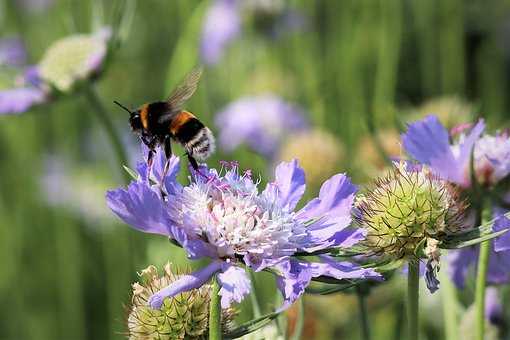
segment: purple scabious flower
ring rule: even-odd
[[[145,164],[138,164],[138,179],[130,183],[128,187],[109,191],[106,196],[108,205],[122,220],[140,231],[164,235],[175,241],[186,250],[190,259],[211,258],[210,264],[201,270],[185,276],[150,297],[149,302],[153,308],[159,308],[167,297],[201,286],[216,274],[221,287],[221,303],[224,308],[234,302],[239,302],[251,291],[251,283],[242,265],[257,271],[266,270],[274,273],[284,298],[282,309],[286,308],[299,297],[313,278],[320,276],[329,276],[337,279],[354,278],[381,278],[373,269],[364,269],[347,262],[336,262],[329,256],[319,256],[317,261],[311,262],[293,257],[297,252],[303,254],[334,247],[350,247],[364,238],[364,232],[349,227],[351,222],[351,209],[356,188],[344,174],[337,174],[324,183],[317,198],[310,201],[300,211],[295,208],[305,189],[305,174],[295,161],[279,163],[275,171],[275,179],[259,192],[258,182],[254,182],[249,171],[241,174],[236,164],[224,162],[221,171],[200,166],[201,175],[192,176],[190,185],[183,186],[175,180],[179,170],[179,159],[173,155],[167,177],[161,178],[166,157],[159,149],[151,173]],[[160,186],[164,188],[167,194],[161,195]]]
[[[15,114],[25,112],[33,106],[45,102],[47,95],[46,91],[41,87],[39,73],[36,67],[26,65],[26,51],[22,42],[18,39],[5,39],[0,41],[0,67],[5,67],[8,72],[4,73],[5,77],[0,85],[0,114]]]
[[[201,48],[201,53],[202,61],[206,64],[216,64],[221,58],[228,45],[236,39],[241,34],[241,9],[238,0],[216,0],[208,10],[205,16],[204,24],[202,29]]]
[[[486,190],[493,190],[501,180],[510,175],[510,139],[507,133],[498,133],[494,135],[482,134],[485,127],[483,120],[479,120],[475,125],[465,124],[448,132],[435,116],[428,116],[423,120],[410,124],[407,132],[402,135],[403,144],[406,151],[414,158],[423,164],[427,165],[437,174],[461,187],[468,193],[472,188],[472,178],[470,170],[471,153],[473,153],[474,176],[479,184]],[[489,283],[497,284],[510,282],[510,271],[508,270],[510,262],[510,236],[503,235],[494,240],[491,254],[487,279]],[[458,287],[462,287],[470,268],[476,265],[478,254],[478,247],[471,247],[453,251],[449,254],[450,270],[451,277]],[[497,231],[510,227],[510,220],[502,215],[508,211],[494,203],[493,214],[495,218],[499,218],[492,229]],[[467,219],[465,223],[474,228],[474,219]],[[450,142],[452,137],[456,137],[455,142]]]
[[[215,124],[220,127],[219,144],[223,150],[230,152],[242,144],[245,144],[257,152],[269,159],[273,159],[280,148],[281,144],[287,135],[291,133],[306,130],[308,126],[304,111],[298,107],[272,94],[266,94],[257,96],[243,97],[233,102],[216,114]]]
[[[0,40],[0,66],[12,66],[17,67],[25,65],[27,60],[26,50],[22,40],[18,38],[4,38]]]
[[[243,17],[248,16],[253,17],[253,22],[256,28],[259,28],[266,32],[272,37],[277,38],[284,35],[284,33],[296,31],[305,26],[306,22],[305,17],[298,11],[285,8],[283,1],[247,0],[214,0],[206,13],[201,35],[200,50],[201,58],[203,63],[209,65],[217,64],[221,59],[228,46],[238,39],[242,33]]]

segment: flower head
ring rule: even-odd
[[[360,200],[358,205],[359,211],[358,221],[367,229],[367,237],[364,243],[376,253],[388,255],[398,258],[415,256],[419,244],[430,239],[436,239],[446,234],[451,234],[459,231],[464,207],[459,203],[456,191],[446,182],[435,176],[426,168],[408,170],[405,163],[400,163],[384,178],[376,180],[372,188]],[[431,257],[434,250],[430,250]]]
[[[171,157],[169,174],[161,179],[162,170],[165,162],[163,152],[159,151],[151,173],[144,164],[138,165],[139,178],[124,189],[111,190],[107,194],[107,201],[111,209],[127,223],[142,231],[164,235],[173,239],[185,249],[192,260],[207,257],[213,260],[207,267],[185,276],[153,295],[149,300],[152,307],[160,308],[165,298],[202,285],[216,273],[221,287],[220,293],[222,306],[227,307],[233,302],[239,302],[250,292],[251,286],[243,266],[247,266],[258,272],[265,269],[275,272],[285,300],[284,307],[288,306],[300,296],[313,277],[330,276],[338,279],[368,277],[380,277],[374,270],[366,270],[349,263],[339,263],[326,256],[319,257],[319,262],[311,262],[291,257],[298,253],[306,253],[332,247],[350,247],[365,237],[362,231],[349,228],[351,220],[350,211],[356,189],[345,175],[337,174],[323,184],[319,196],[297,211],[296,206],[305,190],[304,172],[295,161],[278,164],[275,173],[275,180],[260,191],[250,172],[240,172],[238,165],[234,163],[224,163],[220,171],[201,167],[202,176],[193,176],[189,185],[183,186],[175,180],[179,169],[179,158]],[[164,188],[166,195],[160,195],[159,182]]]
[[[100,71],[102,64],[107,52],[107,42],[110,36],[110,32],[106,30],[92,35],[82,34],[66,37],[53,43],[45,53],[39,64],[40,75],[43,80],[60,91],[67,92],[71,90],[77,81],[81,81],[94,75]]]
[[[233,151],[235,148],[244,143],[259,153],[268,158],[272,159],[277,152],[284,138],[293,132],[302,131],[308,127],[304,112],[299,107],[287,102],[276,96],[268,94],[251,97],[244,97],[231,103],[216,115],[216,125],[220,128],[219,143],[222,148],[227,151]]]
[[[211,286],[207,285],[178,294],[172,297],[165,298],[160,309],[153,309],[146,304],[152,293],[165,287],[179,279],[183,274],[175,274],[172,270],[171,266],[168,262],[164,268],[163,275],[159,275],[156,267],[151,265],[145,269],[139,274],[141,280],[132,285],[132,296],[129,314],[127,319],[129,339],[205,339],[208,331],[209,306],[211,298]],[[233,318],[233,309],[224,309],[222,313],[222,322],[227,325]]]
[[[414,158],[423,164],[429,166],[432,171],[449,181],[460,186],[467,197],[478,200],[480,195],[473,192],[472,177],[481,185],[483,190],[493,191],[484,196],[491,197],[496,197],[500,195],[498,187],[502,179],[510,175],[510,138],[507,133],[498,133],[494,135],[482,134],[485,127],[482,119],[476,125],[464,124],[451,135],[435,116],[429,116],[424,119],[409,125],[408,131],[402,136],[404,148]],[[510,272],[506,269],[510,259],[510,236],[502,235],[494,240],[493,249],[491,253],[488,274],[488,281],[494,283],[501,283],[510,281]],[[450,272],[455,283],[462,287],[469,268],[475,265],[478,252],[476,247],[455,250],[449,254],[450,260]],[[496,231],[508,228],[510,220],[503,215],[508,210],[499,206],[501,202],[508,202],[508,197],[500,197],[500,202],[491,202],[493,209],[493,217],[498,219],[493,228]],[[474,219],[465,219],[466,227],[474,227]],[[471,154],[473,154],[473,161],[474,174],[471,174]]]

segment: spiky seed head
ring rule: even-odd
[[[40,75],[42,79],[63,93],[71,90],[77,81],[84,80],[99,72],[107,52],[107,41],[110,35],[106,31],[92,35],[80,34],[66,37],[55,42],[48,48],[39,64]]]
[[[166,298],[160,310],[151,308],[148,304],[148,300],[151,295],[170,284],[179,278],[181,274],[174,274],[169,263],[164,266],[163,275],[159,275],[156,267],[151,265],[139,273],[140,281],[132,284],[132,298],[127,322],[129,339],[206,339],[208,332],[208,323],[211,286],[206,284],[197,289],[181,293],[171,298]],[[231,321],[233,317],[233,310],[223,310],[223,324]]]
[[[376,180],[372,188],[363,196],[357,202],[358,213],[356,217],[361,226],[366,228],[367,236],[364,244],[376,253],[388,255],[397,258],[414,256],[419,245],[432,239],[439,240],[446,235],[458,232],[462,226],[462,219],[465,208],[463,203],[459,199],[456,189],[446,182],[432,174],[427,168],[409,170],[404,162],[395,166],[386,177]]]

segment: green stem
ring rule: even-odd
[[[418,319],[419,297],[419,262],[411,260],[408,264],[408,293],[407,298],[408,334],[408,338],[412,340],[418,340]]]
[[[485,324],[485,300],[486,278],[488,267],[489,258],[491,245],[490,240],[480,243],[480,250],[478,262],[476,284],[475,298],[476,318],[476,340],[484,340]]]
[[[446,339],[453,340],[458,340],[458,305],[456,293],[456,289],[452,282],[448,276],[447,272],[446,263],[443,263],[441,267],[440,275],[443,312],[444,323]]]
[[[366,303],[366,295],[360,287],[357,287],[357,297],[359,312],[359,316],[362,338],[362,339],[366,340],[370,340],[371,338],[370,334],[370,330],[368,318],[368,313]]]
[[[210,305],[209,324],[209,340],[222,340],[221,319],[221,308],[219,290],[220,292],[220,286],[217,280],[216,275],[213,279]]]
[[[250,269],[249,268],[249,273],[252,284],[252,287],[250,295],[251,302],[253,311],[253,315],[255,319],[256,319],[262,316],[260,306],[259,304],[255,286],[255,277],[254,272]]]
[[[300,297],[302,298],[299,301],[299,306],[298,315],[294,329],[294,331],[290,340],[297,340],[301,339],[301,337],[304,327],[305,312],[304,303],[304,297]]]
[[[92,107],[91,110],[96,116],[100,122],[104,129],[109,139],[115,153],[119,165],[123,165],[127,165],[127,157],[120,137],[107,111],[98,96],[95,90],[90,86],[85,89],[86,96]],[[119,168],[126,182],[129,183],[130,181],[130,176],[119,166]]]

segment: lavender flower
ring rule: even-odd
[[[33,106],[45,102],[47,98],[47,92],[41,84],[38,71],[36,67],[28,66],[25,64],[26,60],[26,51],[21,41],[17,39],[0,40],[0,67],[5,67],[7,68],[3,75],[2,82],[0,85],[0,114],[13,114],[25,112]]]
[[[25,65],[27,57],[25,47],[21,39],[17,38],[5,38],[0,40],[0,66],[12,66],[17,67]]]
[[[344,174],[337,174],[323,184],[319,196],[306,204],[304,208],[294,211],[305,189],[305,174],[295,161],[281,163],[276,169],[274,182],[269,183],[263,191],[259,191],[249,172],[240,174],[236,164],[224,163],[221,172],[201,166],[201,175],[193,176],[190,185],[183,186],[175,180],[179,169],[179,158],[171,157],[169,174],[161,179],[165,157],[159,149],[152,170],[149,174],[146,164],[138,164],[138,178],[125,189],[118,189],[107,192],[107,204],[124,221],[140,231],[164,235],[174,240],[185,249],[191,259],[208,258],[212,260],[208,266],[192,274],[183,277],[150,297],[149,302],[153,308],[160,308],[164,299],[201,286],[216,274],[221,287],[221,305],[225,308],[234,302],[239,302],[251,291],[251,285],[242,264],[256,271],[267,270],[274,272],[285,302],[281,308],[286,308],[300,296],[313,277],[328,276],[338,279],[351,278],[380,278],[379,274],[370,269],[362,269],[348,262],[336,262],[328,256],[320,256],[316,263],[292,257],[298,252],[311,252],[332,247],[349,247],[365,237],[363,231],[350,229],[350,212],[356,188]],[[164,186],[165,196],[160,195],[159,185]]]
[[[220,147],[227,152],[231,152],[240,145],[244,143],[259,153],[270,159],[273,159],[285,137],[291,133],[305,130],[308,126],[304,112],[298,107],[285,101],[275,95],[267,94],[257,96],[241,98],[231,103],[216,115],[216,124],[220,129],[219,141]]]
[[[275,37],[281,36],[283,33],[297,30],[304,26],[305,22],[304,17],[297,10],[286,10],[282,1],[250,0],[252,1],[230,0],[215,0],[205,14],[204,24],[202,28],[201,45],[201,58],[204,64],[212,65],[217,64],[220,60],[228,46],[234,42],[242,34],[242,19],[246,16],[250,16],[254,18],[255,26]]]
[[[475,178],[479,184],[483,186],[485,190],[493,190],[501,180],[510,174],[510,140],[507,133],[499,133],[495,135],[482,135],[485,126],[482,119],[467,132],[464,132],[471,126],[462,125],[460,129],[455,129],[458,138],[454,143],[450,143],[450,135],[435,116],[429,116],[424,119],[410,125],[408,130],[402,137],[404,147],[409,154],[420,162],[429,166],[432,170],[446,179],[460,186],[468,193],[472,187],[470,168],[470,157],[473,149]],[[510,236],[504,235],[495,240],[489,263],[488,282],[493,283],[509,282],[510,276],[508,269],[508,264],[510,260]],[[450,253],[450,272],[454,281],[461,288],[471,265],[475,265],[478,254],[477,248],[464,248]],[[494,226],[494,230],[498,231],[506,228],[510,225],[510,220],[502,216]],[[498,207],[495,202],[494,217],[500,216],[507,211]],[[464,222],[473,226],[473,221],[467,220]]]
[[[240,4],[235,0],[216,0],[208,10],[205,17],[204,25],[202,29],[201,50],[202,61],[206,64],[216,64],[221,58],[228,45],[236,39],[241,34],[241,21]]]

